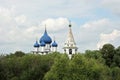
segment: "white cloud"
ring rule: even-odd
[[[109,9],[109,10],[113,12],[111,13],[114,13],[120,16],[120,0],[102,0],[102,6],[105,8]]]
[[[94,21],[89,22],[83,25],[82,27],[86,29],[95,30],[99,28],[100,29],[107,27],[111,24],[110,23],[109,19],[103,18],[105,19],[102,19]]]
[[[25,40],[32,39],[35,35],[35,37],[39,37],[39,36],[41,33],[41,31],[44,31],[45,26],[44,26],[46,23],[47,30],[51,31],[54,32],[52,31],[57,31],[65,29],[65,27],[67,27],[68,22],[67,18],[59,18],[53,19],[55,18],[49,18],[40,22],[40,23],[35,24],[37,25],[32,24],[32,21],[31,23],[29,19],[28,21],[25,15],[16,15],[15,12],[12,11],[12,9],[6,8],[0,8],[0,33],[1,35],[4,34],[4,36],[0,38],[0,42],[7,43],[5,42],[9,43],[17,41],[17,42],[21,42],[21,39],[27,41]]]
[[[106,34],[104,33],[109,33],[113,31],[114,30],[116,31],[113,32],[112,36],[114,33],[114,35],[118,32],[116,30],[120,30],[120,25],[119,27],[120,23],[106,18],[102,18],[104,19],[101,19],[93,21],[87,22],[81,26],[80,27],[79,40],[78,38],[79,42],[79,45],[82,50],[83,48],[82,52],[83,51],[87,49],[98,49],[96,48],[100,47],[100,45],[104,43],[104,40],[101,41],[100,34],[102,33]],[[111,38],[109,37],[111,40],[114,39],[113,37]],[[105,36],[104,38],[108,38],[108,36]],[[112,44],[115,45],[115,42]],[[102,37],[103,39],[103,35]],[[115,40],[116,42],[116,39]],[[106,43],[106,40],[105,41]]]
[[[46,24],[47,29],[51,31],[59,31],[65,29],[66,26],[67,28],[68,24],[68,19],[66,18],[58,18],[56,19],[51,18],[47,19],[43,21],[40,23],[40,27],[44,29]]]
[[[107,34],[101,33],[100,36],[100,40],[97,44],[97,48],[101,48],[104,44],[109,43],[113,43],[114,42],[119,38],[120,40],[120,31],[118,30],[113,30],[112,33]]]
[[[6,24],[4,23],[10,24],[11,20],[12,22],[12,18],[13,14],[12,16],[13,9],[11,7],[10,9],[8,8],[0,7],[0,23],[2,24]]]
[[[22,24],[26,22],[26,16],[25,15],[22,15],[15,17],[15,19],[18,24]]]
[[[98,2],[94,0],[88,1],[90,0],[68,0],[70,1],[64,0],[52,0],[48,2],[48,0],[30,0],[29,2],[24,0],[13,0],[7,1],[9,0],[2,2],[1,1],[0,5],[5,5],[9,7],[14,5],[16,8],[16,10],[17,14],[24,13],[26,15],[27,13],[27,16],[32,17],[34,17],[38,19],[38,18],[42,18],[42,20],[49,17],[61,17],[59,16],[66,17],[70,17],[68,18],[75,17],[80,17],[78,18],[85,16],[91,15],[92,11],[95,7],[93,6],[98,6],[94,3]]]
[[[113,28],[113,22],[112,22],[108,19],[105,18],[97,20],[87,22],[84,24],[80,26],[80,35],[83,40],[89,42],[90,41],[94,41],[95,36],[96,38],[97,39],[100,33],[103,32],[108,32],[112,30]],[[83,34],[84,34],[84,35],[83,36]]]
[[[37,31],[37,27],[35,26],[31,26],[30,28],[26,29],[26,32],[29,33]]]

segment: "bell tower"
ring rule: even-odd
[[[63,46],[64,52],[64,53],[69,54],[67,55],[71,57],[73,53],[74,54],[77,53],[77,49],[79,49],[77,47],[73,36],[71,26],[72,28],[71,22],[69,22],[69,29],[66,42],[64,44],[64,48]]]

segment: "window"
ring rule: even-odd
[[[69,49],[69,54],[72,54],[72,49]]]
[[[66,45],[69,46],[69,44]]]
[[[73,44],[70,45],[73,47]]]
[[[66,53],[66,49],[64,49],[65,54]]]

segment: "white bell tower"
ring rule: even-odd
[[[73,54],[77,53],[77,49],[78,49],[76,46],[76,44],[74,40],[73,33],[72,35],[71,23],[69,25],[69,29],[66,42],[64,44],[64,48],[63,46],[64,52],[64,53],[68,54],[68,55],[71,59],[72,54]]]

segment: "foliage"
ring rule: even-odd
[[[57,54],[59,53],[52,53],[54,54],[45,55],[41,55],[27,54],[23,55],[25,56],[18,57],[18,54],[16,57],[16,54],[11,54],[6,56],[0,60],[0,80],[42,80],[42,79],[47,71],[49,71],[49,70],[54,62],[54,57],[59,55]]]
[[[100,49],[103,59],[104,57],[105,63],[106,65],[110,67],[120,67],[120,46],[117,48],[116,48],[111,44],[107,44],[103,45],[103,46],[101,50]]]
[[[116,54],[114,56],[114,61],[116,65],[116,66],[120,67],[120,45],[116,50]]]
[[[78,55],[74,55],[74,57],[70,60],[64,55],[57,59],[55,63],[51,68],[49,72],[45,75],[44,79],[47,80],[108,80],[110,78],[108,74],[109,72],[110,74],[109,67],[108,69],[105,65],[97,63],[98,62],[94,60],[96,59],[88,59],[85,57],[79,54]]]
[[[92,50],[86,50],[84,55],[86,56],[84,57],[91,58],[92,58],[100,62],[101,63],[105,64],[105,61],[102,57],[102,55],[100,51],[99,50],[95,50],[91,51]]]
[[[120,80],[120,47],[115,48],[112,44],[106,44],[99,50],[86,50],[85,53],[82,53],[74,54],[71,59],[65,54],[60,53],[56,52],[45,55],[33,54],[27,54],[21,51],[15,51],[17,52],[4,56],[6,55],[1,55],[0,58],[0,80]]]

